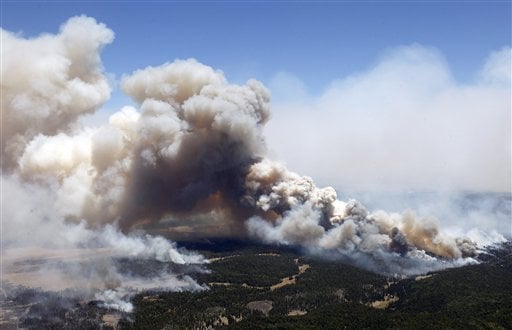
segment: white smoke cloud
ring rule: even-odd
[[[181,265],[202,264],[206,262],[202,256],[182,250],[168,240],[139,233],[123,234],[116,226],[121,201],[126,193],[126,176],[131,168],[134,147],[139,136],[138,122],[140,115],[135,109],[127,107],[112,116],[109,123],[101,127],[80,128],[76,123],[80,116],[95,112],[110,96],[110,87],[102,68],[99,53],[104,46],[113,40],[114,34],[104,25],[91,18],[82,16],[69,19],[61,28],[57,35],[42,35],[30,40],[1,29],[2,47],[2,101],[1,105],[2,121],[2,278],[22,285],[29,284],[55,289],[70,287],[95,291],[98,296],[115,297],[108,292],[125,292],[122,296],[129,299],[127,283],[135,280],[118,270],[115,262],[120,258],[147,260]],[[200,286],[189,277],[180,277],[163,270],[154,281],[173,275],[173,281],[159,282],[165,290],[196,289]],[[18,276],[19,261],[33,262],[34,250],[45,251],[27,276]],[[115,306],[124,309],[130,308],[126,301]]]
[[[410,45],[389,50],[375,66],[366,71],[335,81],[318,97],[309,97],[302,102],[282,102],[274,105],[273,118],[266,129],[269,144],[279,156],[301,173],[307,173],[323,183],[333,184],[338,187],[365,190],[397,190],[410,189],[492,191],[511,191],[511,125],[510,90],[511,51],[509,47],[491,54],[482,69],[478,80],[471,84],[460,84],[452,78],[448,65],[438,50],[418,45]]]
[[[265,160],[250,166],[246,181],[246,195],[243,201],[265,212],[261,215],[251,217],[246,224],[248,230],[251,235],[269,243],[302,246],[315,253],[326,253],[332,257],[344,258],[370,269],[391,274],[414,274],[429,268],[435,269],[475,262],[473,258],[477,253],[477,244],[464,235],[456,236],[443,232],[437,219],[429,217],[418,217],[409,210],[401,214],[381,211],[371,213],[358,201],[352,200],[345,202],[338,200],[336,192],[331,188],[316,188],[311,179],[286,170],[281,164]],[[503,236],[498,235],[493,242],[504,240]],[[353,260],[354,256],[358,256],[358,261]]]
[[[2,167],[12,168],[27,143],[37,134],[55,134],[65,130],[81,115],[94,112],[107,100],[110,94],[110,88],[106,77],[102,74],[99,53],[103,46],[112,42],[114,35],[112,31],[90,17],[73,17],[62,25],[58,35],[44,35],[31,39],[23,39],[12,33],[1,29],[2,53],[2,70],[1,74],[2,86],[2,129],[4,138],[2,142],[3,158]]]
[[[511,80],[512,70],[511,66],[512,56],[512,51],[510,47],[506,47],[500,50],[492,52],[487,59],[485,64],[480,74],[482,82],[488,84],[494,84],[506,86],[510,86]]]
[[[132,312],[134,307],[132,303],[128,300],[138,291],[149,290],[154,290],[170,292],[197,291],[201,291],[209,289],[206,285],[199,286],[196,281],[189,276],[178,277],[172,274],[161,274],[157,277],[148,279],[139,279],[139,278],[132,280],[128,279],[125,287],[104,290],[104,291],[95,293],[94,298],[103,302],[102,305],[106,308],[112,308],[127,312]]]
[[[314,253],[333,254],[376,271],[410,274],[432,267],[446,267],[444,259],[450,259],[450,265],[471,262],[477,248],[471,240],[444,234],[435,219],[416,217],[411,213],[371,213],[357,200],[341,201],[332,187],[318,188],[312,179],[290,171],[284,165],[267,159],[267,148],[262,131],[270,116],[270,94],[259,81],[250,80],[244,85],[229,84],[222,73],[191,59],[146,68],[122,77],[121,89],[138,103],[137,108],[128,106],[111,115],[107,123],[93,127],[83,127],[76,123],[82,115],[95,112],[108,97],[110,90],[98,56],[102,47],[113,40],[113,32],[89,17],[74,17],[62,26],[60,33],[27,40],[2,30],[4,66],[2,92],[2,128],[6,132],[2,147],[2,203],[5,256],[15,248],[31,246],[83,252],[89,258],[51,273],[63,283],[86,282],[108,306],[130,311],[130,285],[147,288],[157,284],[171,290],[197,290],[205,288],[186,275],[178,276],[168,268],[149,276],[128,274],[119,269],[119,260],[154,262],[158,265],[200,265],[206,262],[202,256],[182,250],[164,238],[143,234],[143,228],[162,225],[162,220],[177,219],[181,221],[202,218],[215,224],[221,223],[225,234],[252,235],[270,243],[302,245]],[[309,147],[324,136],[334,138],[322,145],[330,147],[328,161],[335,162],[339,154],[345,163],[336,162],[336,172],[348,177],[371,169],[379,155],[364,149],[363,132],[369,133],[364,120],[376,107],[389,102],[397,112],[391,125],[385,120],[390,113],[382,111],[370,128],[374,138],[391,137],[389,148],[379,152],[390,160],[400,156],[402,148],[408,153],[413,171],[404,175],[414,179],[425,166],[402,141],[430,141],[429,129],[442,129],[447,124],[438,120],[444,104],[465,105],[466,99],[483,94],[494,102],[489,104],[483,101],[464,111],[471,114],[485,127],[498,119],[507,119],[507,113],[502,113],[501,92],[487,87],[455,88],[437,53],[413,46],[395,54],[368,74],[335,83],[329,91],[316,101],[322,115],[304,125],[305,129],[294,142],[293,149],[311,153]],[[415,126],[417,118],[408,112],[419,101],[426,104],[416,111],[430,113],[422,130]],[[335,109],[340,104],[355,116],[337,123]],[[432,161],[424,175],[442,175],[444,169]],[[466,132],[455,130],[452,145],[457,151]],[[483,116],[480,106],[497,107],[499,113]],[[386,183],[389,177],[377,178],[372,174],[362,182]],[[7,269],[7,278],[15,278],[17,263],[13,261]],[[438,161],[434,148],[425,146],[425,154]],[[292,115],[292,124],[304,119],[305,111]],[[335,138],[339,129],[351,138],[339,141]],[[409,166],[387,167],[397,175]],[[482,150],[482,156],[496,157],[490,149]],[[486,76],[495,78],[497,71],[491,68]],[[393,135],[400,125],[405,125],[399,136]],[[402,98],[389,98],[397,92],[404,93]],[[6,192],[15,199],[6,204]],[[373,97],[361,99],[362,90]],[[324,115],[331,118],[328,124],[321,119]],[[463,114],[459,109],[450,119]],[[321,134],[314,127],[323,124]],[[494,176],[485,174],[491,184]],[[216,214],[223,220],[208,218]],[[319,156],[314,162],[326,162]],[[95,251],[107,251],[95,257]],[[51,262],[42,272],[50,271]],[[473,166],[487,166],[485,161]],[[469,177],[469,183],[480,182]],[[17,67],[25,70],[17,75]]]
[[[408,207],[385,195],[386,191],[416,190],[479,191],[510,191],[510,112],[510,83],[511,49],[505,48],[490,55],[479,75],[479,80],[472,85],[460,85],[453,80],[446,62],[437,50],[416,45],[389,50],[376,66],[367,71],[333,82],[323,94],[316,98],[310,96],[299,101],[288,98],[288,90],[275,107],[273,120],[267,127],[269,143],[277,154],[302,172],[343,188],[381,191],[377,198],[388,201],[375,204],[401,212]],[[295,222],[294,214],[301,212],[311,232],[308,240],[301,239],[310,250],[335,250],[338,255],[380,271],[404,273],[448,267],[445,260],[431,257],[425,258],[424,252],[452,258],[453,265],[472,261],[459,257],[473,253],[475,241],[481,246],[505,240],[503,235],[511,236],[509,196],[471,197],[446,193],[431,200],[420,198],[423,203],[408,206],[419,208],[419,216],[407,211],[401,214],[380,211],[372,213],[365,212],[350,217],[342,210],[349,205],[336,200],[333,208],[339,215],[331,218],[332,228],[321,225],[322,217],[310,210],[313,204],[300,205],[298,209],[291,203],[293,211],[286,213],[273,224],[256,217],[247,222],[249,231],[265,240],[287,244],[298,244],[293,236],[289,236],[287,228]],[[280,73],[275,81],[294,81],[291,88],[303,96],[307,94],[298,79]],[[263,195],[263,201],[283,200],[282,196],[268,198],[272,193]],[[367,193],[361,196],[370,201],[377,197]],[[443,216],[442,222],[427,214]],[[399,263],[395,257],[398,251],[402,255]],[[308,196],[312,196],[311,189],[306,189]]]
[[[73,222],[65,221],[56,205],[56,193],[49,187],[31,183],[21,182],[14,177],[2,176],[3,192],[8,192],[11,199],[9,203],[2,203],[3,226],[2,255],[2,278],[15,284],[39,287],[50,290],[76,289],[87,297],[118,297],[117,305],[111,305],[110,299],[104,302],[112,307],[118,306],[124,310],[129,310],[129,299],[137,292],[144,289],[158,288],[173,291],[205,289],[188,276],[178,276],[169,270],[163,270],[156,274],[132,275],[119,268],[117,260],[124,258],[148,262],[155,261],[159,265],[171,264],[187,266],[192,272],[203,271],[201,267],[196,269],[190,266],[208,263],[203,256],[178,248],[176,244],[162,237],[149,235],[139,232],[124,234],[113,225],[107,225],[101,228],[91,228],[85,221]],[[29,264],[30,270],[19,269]]]

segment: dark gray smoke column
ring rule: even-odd
[[[125,229],[140,220],[159,220],[166,212],[182,213],[206,211],[213,208],[231,208],[243,194],[243,182],[248,166],[265,154],[265,144],[261,133],[262,125],[269,119],[269,93],[258,81],[250,81],[244,86],[228,85],[221,72],[216,71],[193,60],[186,60],[138,71],[123,80],[123,90],[141,104],[141,114],[138,124],[138,139],[135,146],[132,167],[123,204],[120,223]]]
[[[442,235],[436,219],[418,219],[410,212],[401,215],[382,212],[370,214],[361,203],[354,201],[340,202],[333,187],[317,188],[311,178],[293,173],[281,164],[268,160],[265,156],[265,143],[261,131],[269,116],[269,95],[265,88],[257,81],[249,81],[245,86],[229,85],[221,73],[193,60],[186,60],[138,71],[123,80],[123,90],[141,104],[141,114],[136,126],[136,139],[133,144],[131,165],[126,181],[126,189],[121,203],[120,224],[126,230],[137,223],[158,221],[167,214],[173,216],[200,214],[216,209],[225,213],[224,227],[240,224],[250,217],[247,226],[250,234],[269,242],[284,244],[297,244],[350,255],[356,253],[410,256],[429,259],[425,252],[447,258],[459,258],[474,255],[475,247],[471,242]]]

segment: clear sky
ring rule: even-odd
[[[193,58],[224,72],[229,82],[242,83],[254,77],[270,87],[275,103],[273,109],[274,117],[269,126],[269,144],[300,172],[310,174],[315,178],[340,176],[339,184],[368,181],[372,185],[398,183],[417,185],[446,182],[456,176],[455,183],[464,188],[510,190],[510,172],[510,87],[511,1],[128,1],[10,1],[2,0],[1,27],[25,37],[34,37],[43,32],[57,33],[60,25],[72,16],[83,14],[97,19],[115,32],[115,41],[104,49],[102,58],[105,69],[119,81],[121,76],[150,65],[155,66],[178,59]],[[130,101],[117,88],[104,108],[111,113]],[[509,86],[483,85],[497,77]],[[290,97],[304,100],[299,107],[290,106]],[[319,151],[323,154],[304,160],[304,153]],[[352,172],[338,170],[357,163]],[[338,143],[334,153],[327,148],[334,142]],[[478,177],[480,173],[487,173],[483,180],[469,179]],[[352,143],[357,136],[358,144]]]

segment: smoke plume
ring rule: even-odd
[[[27,39],[2,30],[2,163],[3,247],[5,256],[14,255],[13,248],[30,246],[69,250],[78,249],[87,255],[87,262],[81,261],[72,272],[69,265],[63,273],[85,278],[89,282],[99,281],[95,294],[109,306],[130,310],[120,299],[129,293],[127,285],[144,287],[161,285],[170,290],[200,290],[205,289],[186,274],[205,270],[196,266],[206,262],[202,256],[182,250],[165,238],[146,235],[141,230],[174,219],[186,221],[209,214],[218,214],[225,235],[250,235],[272,244],[288,244],[302,246],[313,253],[342,257],[362,266],[379,272],[409,274],[470,262],[477,252],[476,244],[465,238],[454,237],[443,233],[437,221],[429,218],[417,218],[411,211],[400,214],[381,212],[372,213],[356,200],[341,201],[332,187],[320,188],[309,178],[290,171],[283,165],[268,158],[262,130],[270,117],[270,93],[260,82],[251,79],[244,85],[230,85],[222,73],[190,58],[140,70],[122,77],[121,89],[138,104],[137,108],[128,106],[111,115],[107,124],[86,128],[77,123],[80,116],[97,111],[109,96],[110,88],[102,68],[99,53],[103,46],[113,41],[113,32],[92,18],[74,17],[62,26],[59,34]],[[116,263],[121,258],[192,266],[180,271],[180,277],[167,268],[157,274],[124,274]]]
[[[122,209],[120,204],[126,196],[136,148],[137,121],[140,116],[135,110],[127,108],[112,116],[109,124],[102,127],[81,127],[76,123],[80,116],[95,112],[109,97],[111,89],[102,68],[99,54],[102,48],[113,40],[114,34],[110,29],[89,17],[73,17],[62,25],[57,35],[43,35],[30,40],[1,29],[2,51],[1,93],[2,139],[2,279],[18,284],[53,289],[76,288],[84,291],[86,296],[99,295],[108,306],[113,304],[125,310],[131,310],[130,302],[119,303],[135,292],[132,288],[154,288],[157,284],[162,290],[205,289],[185,274],[204,270],[191,265],[206,263],[202,256],[179,249],[176,245],[161,237],[154,237],[139,232],[121,233],[118,226]],[[117,261],[121,258],[191,266],[182,270],[179,276],[167,269],[158,274],[140,274],[136,276],[120,272]],[[23,268],[25,264],[33,265],[29,270]],[[171,276],[172,280],[158,281]]]
[[[393,192],[413,191],[432,191],[511,192],[511,178],[511,96],[512,50],[509,45],[491,53],[469,81],[458,82],[442,53],[436,48],[413,44],[388,49],[369,67],[342,78],[334,80],[314,95],[309,95],[301,81],[290,74],[278,73],[270,84],[273,92],[273,117],[267,126],[266,135],[270,148],[297,171],[311,176],[319,183],[333,185],[344,192],[348,190]],[[473,73],[467,68],[467,75]]]
[[[309,177],[303,177],[289,171],[280,164],[265,160],[250,167],[246,182],[246,195],[244,200],[254,207],[266,212],[264,217],[258,216],[251,217],[247,223],[247,228],[252,235],[270,243],[300,245],[316,253],[328,250],[331,257],[338,253],[341,257],[350,259],[355,256],[365,261],[363,266],[379,272],[409,274],[427,269],[423,263],[427,262],[431,269],[444,268],[451,264],[446,260],[455,260],[459,265],[462,260],[469,262],[477,253],[477,245],[468,238],[453,237],[442,233],[438,221],[433,218],[418,218],[409,210],[402,214],[379,211],[371,214],[359,201],[353,200],[346,202],[338,200],[335,190],[331,187],[317,188]],[[406,264],[395,260],[409,259]]]

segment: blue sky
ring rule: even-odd
[[[70,2],[2,1],[2,27],[10,31],[22,32],[24,36],[35,36],[43,32],[57,33],[59,25],[72,16],[83,14],[94,17],[116,33],[115,41],[105,49],[102,57],[106,70],[118,76],[151,65],[157,65],[179,58],[194,58],[224,72],[230,81],[241,83],[250,78],[255,78],[268,84],[277,72],[284,71],[292,74],[304,82],[308,91],[314,94],[321,92],[331,81],[366,69],[377,61],[381,53],[391,47],[416,43],[437,48],[445,56],[456,80],[471,83],[489,52],[511,44],[511,1],[490,1],[468,2],[461,1],[411,2],[391,1],[373,2],[213,2],[124,2],[120,1],[100,2]]]

